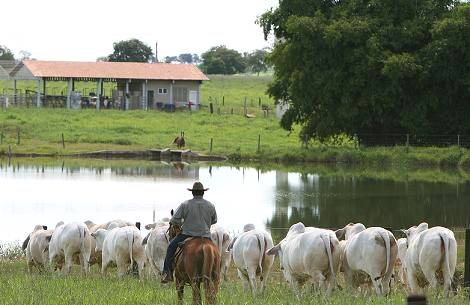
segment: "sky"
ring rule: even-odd
[[[278,0],[202,0],[198,1],[184,0],[84,0],[77,1],[63,0],[24,0],[19,2],[7,1],[1,5],[0,16],[0,45],[5,45],[18,56],[21,49],[31,53],[33,58],[40,60],[57,60],[94,61],[99,57],[111,54],[113,50],[113,42],[136,38],[155,48],[155,43],[158,42],[158,58],[186,53],[202,53],[214,46],[223,45],[241,52],[248,52],[272,45],[264,39],[262,30],[255,22],[256,18],[270,8],[278,6]]]

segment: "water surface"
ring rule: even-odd
[[[308,225],[332,228],[342,227],[349,222],[362,222],[367,226],[380,226],[394,228],[408,227],[421,221],[426,221],[432,225],[443,225],[447,227],[465,227],[469,226],[470,204],[470,182],[455,183],[415,181],[400,181],[367,177],[361,174],[338,172],[333,167],[326,175],[323,171],[305,170],[301,173],[295,170],[258,169],[250,167],[236,167],[228,165],[190,164],[149,162],[144,165],[127,165],[118,161],[104,162],[97,167],[70,165],[71,161],[56,162],[28,165],[21,161],[0,161],[0,217],[1,221],[0,242],[23,240],[37,223],[54,227],[58,221],[84,221],[89,219],[97,223],[119,218],[134,222],[139,221],[144,224],[152,222],[154,215],[156,219],[169,216],[169,211],[177,207],[179,203],[191,197],[191,193],[185,189],[198,179],[211,189],[204,196],[216,205],[220,224],[236,234],[248,222],[260,228],[269,228],[277,238],[283,235],[291,224],[301,221]]]

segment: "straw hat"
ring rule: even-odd
[[[210,188],[204,188],[203,184],[200,182],[196,182],[194,183],[192,188],[187,188],[188,191],[206,191]]]

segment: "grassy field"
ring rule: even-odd
[[[179,111],[172,113],[139,110],[126,112],[115,110],[103,110],[99,112],[93,109],[76,110],[56,109],[20,109],[10,108],[0,110],[0,152],[6,153],[10,146],[13,152],[32,152],[57,154],[105,149],[116,150],[134,150],[172,147],[170,143],[181,131],[185,132],[187,148],[198,152],[225,155],[234,161],[245,161],[252,160],[266,162],[310,162],[364,164],[377,166],[392,165],[431,167],[470,168],[470,153],[466,150],[455,147],[443,148],[411,148],[407,151],[404,147],[380,148],[357,148],[353,140],[343,137],[341,141],[333,141],[322,143],[311,141],[309,148],[302,147],[298,137],[298,126],[290,133],[280,128],[279,123],[272,110],[267,118],[258,104],[261,97],[261,104],[274,108],[273,102],[265,93],[267,84],[271,79],[271,75],[240,75],[230,76],[210,75],[211,81],[205,82],[201,88],[204,107],[199,111],[190,113]],[[66,83],[52,82],[48,85],[58,93]],[[255,118],[244,118],[243,113],[243,104],[246,96],[248,113],[253,114]],[[93,84],[77,83],[77,89],[82,90],[93,88]],[[210,114],[208,109],[209,99],[214,103],[214,114]],[[65,140],[65,150],[61,144],[62,133]],[[18,130],[20,134],[20,145],[17,138]],[[213,142],[212,152],[210,148],[211,138]],[[28,85],[21,82],[19,87]],[[258,149],[258,138],[261,144]]]
[[[142,282],[135,278],[128,276],[122,279],[117,279],[115,270],[110,269],[110,276],[104,278],[100,276],[96,265],[92,269],[92,275],[85,277],[79,275],[78,267],[74,265],[73,274],[67,277],[63,277],[47,272],[43,273],[35,272],[31,275],[27,273],[25,261],[0,261],[0,304],[129,304],[176,304],[176,294],[174,286],[163,286],[155,280],[146,280]],[[390,296],[382,298],[355,293],[345,290],[336,290],[330,298],[326,298],[323,294],[305,289],[300,301],[294,297],[288,285],[282,279],[278,267],[278,262],[275,262],[274,269],[266,293],[253,299],[250,293],[243,291],[241,282],[236,278],[233,268],[228,282],[223,282],[218,297],[218,304],[268,304],[272,305],[297,304],[385,304],[406,304],[406,293],[403,287],[397,285]],[[431,295],[428,304],[468,304],[463,291],[459,292],[448,300],[443,299],[442,295]],[[185,304],[191,304],[191,293],[188,286],[185,290]]]

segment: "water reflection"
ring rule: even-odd
[[[308,225],[333,228],[340,227],[349,222],[362,222],[368,226],[377,225],[394,228],[406,227],[424,220],[433,225],[442,225],[450,227],[465,227],[469,226],[470,203],[470,182],[456,183],[410,181],[395,181],[384,179],[369,178],[361,174],[346,174],[333,168],[327,173],[313,169],[302,173],[220,165],[148,162],[143,164],[119,161],[95,163],[88,166],[78,165],[71,161],[48,161],[43,164],[25,164],[20,161],[14,162],[0,161],[0,213],[4,230],[0,230],[0,241],[20,240],[38,223],[53,227],[57,221],[82,221],[90,219],[98,223],[117,218],[150,223],[155,212],[156,218],[168,216],[168,211],[191,196],[185,189],[195,180],[200,180],[211,189],[205,196],[217,206],[220,223],[234,233],[239,231],[245,223],[251,222],[257,226],[270,228],[276,238],[280,238],[291,224],[300,221]]]

